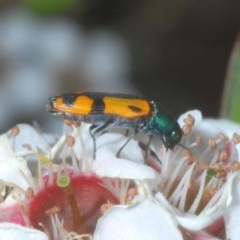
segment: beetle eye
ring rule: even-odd
[[[177,124],[176,129],[167,134],[164,134],[162,137],[163,142],[166,148],[171,148],[171,149],[177,144],[180,142],[182,135],[182,133],[180,128]]]
[[[173,142],[175,142],[175,144],[179,142],[181,140],[181,136],[182,136],[181,132],[177,131],[172,131],[171,136],[172,143]]]
[[[176,131],[172,131],[171,134],[171,139],[175,139],[179,136],[178,135]]]

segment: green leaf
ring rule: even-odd
[[[39,14],[39,15],[48,16],[61,13],[70,9],[77,3],[77,0],[25,0],[24,2],[26,6],[33,10],[35,12]]]
[[[230,59],[229,65],[227,71],[227,75],[225,81],[223,92],[223,96],[221,108],[221,116],[222,118],[226,118],[236,122],[240,122],[240,34],[237,38],[235,43],[233,49]]]

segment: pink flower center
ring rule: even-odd
[[[97,220],[101,216],[100,207],[109,202],[116,204],[119,202],[116,197],[102,185],[102,181],[95,176],[77,175],[69,178],[69,183],[65,186],[60,186],[56,183],[49,186],[46,186],[37,193],[32,199],[29,205],[28,212],[30,222],[34,227],[42,230],[42,226],[49,231],[51,236],[53,236],[53,228],[50,216],[57,213],[58,218],[63,222],[63,227],[67,230],[76,232],[80,234],[87,233],[93,233]]]

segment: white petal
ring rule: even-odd
[[[18,124],[17,126],[19,129],[19,133],[17,136],[13,137],[10,138],[10,140],[14,149],[15,154],[18,155],[27,155],[37,151],[39,149],[45,152],[48,152],[49,150],[48,144],[47,143],[43,136],[38,133],[36,129],[34,129],[31,125],[25,124]],[[27,149],[25,146],[26,144],[31,146],[32,150]]]
[[[14,224],[10,223],[0,223],[0,233],[1,239],[8,240],[48,240],[48,239],[47,235],[40,231]]]
[[[210,123],[213,127],[217,128],[225,133],[228,137],[232,137],[233,133],[238,132],[236,133],[240,133],[240,125],[229,120],[225,119],[204,119],[204,121]]]
[[[4,202],[0,204],[0,222],[9,222],[21,225],[25,225],[26,223],[26,222],[23,216],[22,206],[20,206],[19,202],[16,201],[16,199],[14,199],[12,195],[11,195],[7,197]]]
[[[199,215],[193,214],[186,212],[181,212],[170,204],[163,195],[159,192],[155,195],[155,199],[166,209],[173,214],[175,214],[176,219],[178,220],[180,225],[185,228],[192,231],[198,231],[203,229],[207,227],[213,223],[218,219],[223,216],[223,214],[225,210],[230,204],[232,200],[231,190],[232,188],[234,178],[235,180],[235,175],[233,174],[228,180],[225,185],[220,197],[214,205],[213,207],[210,207],[203,210]]]
[[[15,157],[15,156],[11,148],[8,138],[6,134],[4,134],[0,136],[0,179],[6,182],[14,183],[15,184],[21,187],[25,188],[29,187],[29,185],[26,180],[23,176],[22,173],[23,173],[27,176],[31,176],[31,174],[27,166],[25,159],[19,157]]]
[[[195,131],[200,132],[202,136],[213,137],[217,136],[219,133],[220,131],[221,133],[220,129],[217,128],[209,122],[204,120],[202,121],[194,128]]]
[[[230,138],[232,138],[233,134],[236,133],[240,134],[240,124],[238,124],[229,120],[225,119],[204,119],[204,122],[206,122],[210,124],[215,128],[216,128],[220,131],[227,135]],[[236,147],[238,151],[239,157],[240,155],[240,144],[237,144]]]
[[[184,120],[187,116],[188,115],[190,114],[191,115],[194,117],[195,123],[194,125],[196,125],[202,121],[202,115],[200,111],[198,110],[191,110],[181,115],[178,119],[178,122],[182,128],[183,125],[185,125]]]
[[[116,156],[110,153],[106,152],[102,154],[101,153],[101,157],[97,158],[93,164],[92,169],[96,174],[102,177],[117,177],[127,179],[133,179],[137,180],[148,179],[155,179],[156,177],[156,173],[154,169],[146,165],[144,165],[140,163],[133,162],[125,159],[120,158],[116,158]]]
[[[94,235],[94,240],[144,240],[149,239],[154,240],[165,239],[178,240],[182,239],[182,235],[178,229],[175,221],[173,217],[165,210],[159,206],[148,200],[134,206],[127,207],[121,206],[117,206],[112,208],[102,217],[98,221]]]
[[[235,240],[239,240],[240,232],[239,224],[240,220],[240,173],[238,173],[235,178],[232,187],[232,194],[233,196],[231,205],[229,207],[224,214],[224,216],[226,232],[227,239]]]
[[[96,159],[101,158],[108,153],[115,157],[120,148],[124,145],[129,138],[125,136],[126,130],[122,129],[111,129],[111,131],[101,134],[96,135]],[[78,159],[85,159],[87,158],[93,161],[93,138],[90,136],[89,131],[90,124],[86,124],[82,123],[77,135],[75,130],[74,137],[75,135],[75,141],[74,150],[76,155]],[[139,146],[137,141],[131,140],[124,148],[121,152],[120,156],[125,159],[143,163],[144,159],[142,152]]]

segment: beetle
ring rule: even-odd
[[[95,139],[95,135],[109,126],[114,126],[122,128],[131,129],[131,134],[128,140],[118,151],[117,156],[119,156],[121,151],[132,138],[137,134],[139,130],[150,136],[150,140],[152,136],[159,136],[161,139],[166,149],[173,149],[175,145],[180,145],[179,143],[182,137],[182,131],[178,123],[169,112],[163,109],[157,101],[151,101],[144,97],[135,95],[116,93],[88,92],[84,92],[80,93],[67,93],[48,98],[47,110],[54,116],[61,116],[65,119],[81,122],[91,123],[90,133],[94,141],[94,158],[96,148]],[[147,148],[149,147],[150,141],[149,142]]]

